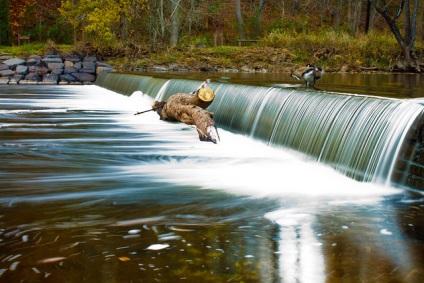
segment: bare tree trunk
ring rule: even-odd
[[[380,0],[381,6],[375,5],[377,12],[384,17],[396,39],[402,51],[404,57],[402,66],[398,68],[410,71],[421,72],[420,68],[417,56],[416,56],[414,48],[414,44],[416,36],[416,14],[418,10],[418,0],[415,0],[414,5],[413,14],[411,19],[409,0],[401,0],[396,13],[393,18],[390,17],[385,0]],[[398,19],[402,13],[403,10],[405,18],[405,33],[403,38],[397,24]]]
[[[236,17],[238,28],[239,38],[245,38],[245,33],[243,20],[241,10],[241,5],[240,0],[234,0],[235,2],[236,13]]]
[[[215,143],[219,142],[219,138],[215,123],[212,118],[214,114],[205,110],[212,102],[214,97],[213,94],[209,93],[210,97],[205,100],[205,96],[194,94],[194,95],[182,93],[173,94],[166,102],[161,102],[155,101],[151,108],[156,110],[162,120],[177,121],[191,125],[195,125],[198,132],[199,138],[202,141],[211,141]]]
[[[178,42],[179,24],[179,0],[171,0],[172,5],[171,20],[172,18],[171,34],[170,41],[171,47],[173,47],[177,46]]]

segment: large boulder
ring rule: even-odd
[[[7,60],[2,63],[8,65],[10,69],[12,69],[16,68],[16,66],[20,65],[24,65],[26,62],[26,60],[19,58],[14,58]]]

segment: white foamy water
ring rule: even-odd
[[[400,192],[399,190],[369,183],[362,183],[351,179],[322,164],[306,160],[299,154],[279,148],[273,148],[263,143],[244,136],[234,134],[218,127],[218,131],[222,142],[218,144],[198,141],[195,127],[177,123],[170,123],[163,121],[159,121],[158,116],[155,112],[149,112],[138,116],[123,118],[132,124],[134,128],[140,130],[147,125],[157,129],[161,127],[176,131],[184,129],[192,140],[183,144],[179,144],[170,154],[174,156],[187,156],[191,158],[177,159],[172,159],[168,162],[134,165],[129,166],[125,169],[132,172],[142,172],[170,182],[186,185],[196,185],[202,188],[224,190],[234,194],[249,195],[253,197],[283,197],[289,195],[298,195],[309,197],[345,197],[351,201],[360,201],[356,198],[352,200],[351,196],[363,197],[370,201],[370,197],[387,195]],[[127,110],[133,110],[134,103],[138,106],[138,110],[150,109],[151,99],[139,92],[135,92],[131,97],[125,99],[132,102],[119,105],[128,105]],[[170,136],[169,139],[174,138],[177,143],[182,136]],[[164,152],[154,152],[158,154],[167,154]]]

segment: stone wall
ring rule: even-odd
[[[107,72],[114,71],[113,67],[107,64],[98,61],[96,56],[62,55],[52,52],[46,54],[42,57],[38,55],[31,55],[27,58],[14,58],[6,54],[0,55],[0,84],[88,84],[92,84],[96,79],[98,74],[102,72]]]

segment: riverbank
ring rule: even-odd
[[[0,53],[18,59],[26,60],[33,59],[26,54],[35,54],[41,69],[28,66],[28,70],[20,74],[13,64],[7,67],[0,65],[7,74],[0,73],[0,83],[14,83],[18,82],[44,84],[42,83],[82,84],[92,83],[94,78],[86,74],[97,76],[99,66],[102,71],[106,69],[119,71],[194,72],[251,73],[289,73],[300,66],[312,64],[322,67],[326,73],[388,73],[401,70],[400,53],[396,44],[390,36],[378,35],[370,35],[354,40],[350,37],[327,33],[325,38],[318,38],[311,35],[302,35],[295,37],[284,34],[272,34],[261,41],[248,46],[222,46],[212,47],[200,44],[152,51],[146,46],[126,46],[109,52],[105,54],[90,46],[84,45],[57,45],[52,42],[28,44],[20,46],[0,47]],[[52,53],[63,59],[58,63],[64,65],[59,67],[49,67],[46,56]],[[95,66],[84,66],[86,54],[95,54],[86,58],[95,58],[94,62]],[[424,49],[421,44],[417,44],[416,51],[417,55],[422,59]],[[35,72],[41,77],[29,80],[24,77]],[[79,62],[73,62],[66,57],[75,56],[80,57]],[[66,68],[77,66],[75,70]]]

